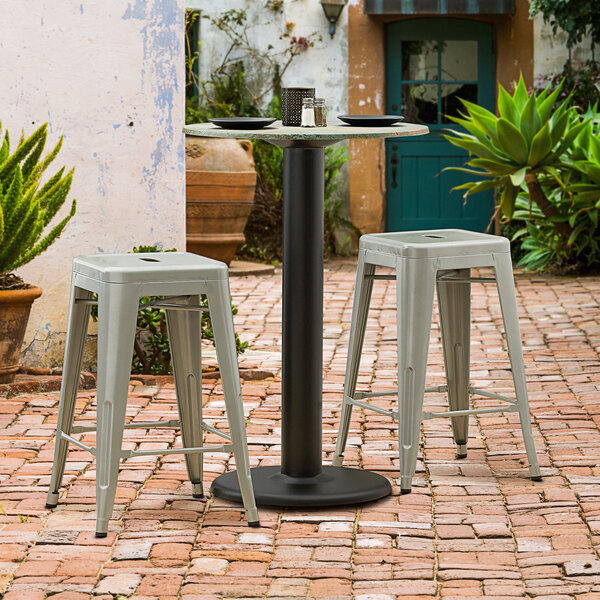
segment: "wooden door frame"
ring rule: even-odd
[[[385,23],[424,16],[374,17],[363,14],[363,1],[348,5],[348,114],[366,113],[381,114],[385,111]],[[349,185],[350,189],[350,216],[353,223],[364,233],[384,231],[385,221],[385,150],[383,140],[352,140],[349,145],[350,155]],[[522,72],[527,84],[533,86],[533,24],[528,15],[529,5],[528,0],[516,0],[516,11],[514,15],[483,16],[455,15],[451,16],[493,23],[496,37],[496,79],[505,87],[510,88]],[[437,18],[442,15],[430,15]]]

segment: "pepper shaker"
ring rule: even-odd
[[[315,127],[327,127],[326,112],[326,106],[324,98],[315,98],[314,102],[315,122]]]

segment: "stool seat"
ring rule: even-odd
[[[333,465],[342,466],[353,405],[387,415],[397,420],[400,461],[400,486],[402,492],[410,492],[416,467],[421,420],[442,417],[451,418],[458,459],[467,455],[469,416],[497,412],[517,412],[519,416],[531,477],[536,480],[541,477],[532,434],[509,243],[508,239],[470,231],[448,229],[421,231],[368,234],[361,237],[340,424]],[[494,281],[497,286],[504,324],[516,398],[511,398],[486,390],[476,389],[470,383],[470,283],[475,281]],[[373,283],[377,280],[396,280],[398,389],[379,393],[356,389],[360,361]],[[425,389],[426,371],[434,295],[437,291],[447,385]],[[423,401],[426,391],[447,394],[450,410],[442,412],[423,412]],[[372,397],[398,395],[398,411],[389,411],[368,403]],[[499,400],[504,405],[470,409],[471,395]],[[495,277],[471,277],[471,268],[492,267]],[[394,268],[393,274],[376,274],[377,267]]]
[[[207,280],[223,280],[228,278],[228,269],[225,263],[191,253],[181,252],[156,252],[152,253],[116,254],[83,255],[75,257],[73,264],[73,272],[100,281],[114,283],[130,283],[156,281],[182,281],[198,279]]]
[[[250,472],[227,267],[224,263],[190,253],[156,252],[152,253],[85,255],[76,257],[73,263],[70,304],[53,467],[46,506],[50,508],[57,506],[69,443],[93,453],[96,458],[96,535],[105,538],[113,508],[121,459],[137,456],[183,453],[194,497],[203,497],[203,454],[207,452],[234,452],[239,484],[249,526],[258,526],[259,522]],[[164,309],[180,420],[151,422],[127,421],[126,409],[138,311],[151,306]],[[230,433],[202,422],[201,314],[209,310],[222,385]],[[95,426],[73,425],[78,383],[91,307],[95,303],[98,308],[97,422]],[[133,428],[151,429],[155,427],[172,427],[181,429],[182,447],[156,450],[122,448],[123,430]],[[90,446],[75,435],[89,431],[96,431],[96,447]],[[224,439],[222,444],[204,444],[205,430]],[[159,297],[140,306],[140,297]]]
[[[510,242],[506,238],[468,231],[455,229],[447,229],[443,230],[433,230],[398,232],[393,232],[377,234],[367,234],[360,237],[359,248],[392,255],[410,258],[445,257],[460,255],[470,255],[495,252],[510,252]]]

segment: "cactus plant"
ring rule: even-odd
[[[47,123],[43,125],[27,138],[22,135],[14,151],[10,153],[10,136],[6,130],[0,149],[0,289],[15,288],[15,277],[11,272],[31,261],[48,248],[60,235],[76,211],[76,201],[72,200],[70,213],[53,227],[49,227],[51,222],[65,202],[71,186],[74,168],[65,174],[65,167],[61,168],[41,185],[41,178],[60,150],[63,137],[45,157],[42,156],[47,137]]]

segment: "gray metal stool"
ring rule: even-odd
[[[97,460],[96,495],[97,513],[96,536],[105,537],[114,503],[120,459],[133,456],[184,453],[194,497],[203,497],[202,474],[202,453],[218,451],[234,453],[241,492],[249,526],[259,525],[250,472],[232,315],[227,266],[223,263],[189,253],[159,253],[115,254],[80,256],[74,259],[68,325],[52,475],[46,506],[52,508],[57,506],[69,442],[91,452]],[[180,421],[124,424],[131,365],[138,310],[151,306],[165,308]],[[201,313],[204,309],[210,311],[230,430],[228,434],[202,422]],[[85,339],[92,304],[98,305],[97,426],[72,426]],[[180,426],[184,448],[162,450],[122,450],[123,428],[179,427]],[[204,430],[226,438],[230,443],[214,446],[203,446]],[[97,447],[93,448],[75,438],[73,434],[96,430]],[[165,296],[162,300],[139,305],[142,296]],[[208,306],[200,306],[200,294],[207,294]]]
[[[353,406],[370,409],[398,420],[398,430],[402,492],[410,492],[416,466],[421,420],[440,417],[451,417],[458,458],[466,456],[467,448],[469,415],[499,412],[518,412],[532,479],[539,480],[541,476],[532,434],[509,243],[506,238],[461,230],[433,230],[426,231],[372,234],[361,236],[341,419],[333,465],[342,466]],[[516,395],[515,399],[471,387],[469,381],[470,351],[470,285],[471,281],[495,281],[497,285]],[[357,392],[356,385],[373,283],[376,279],[395,279],[397,287],[398,389],[381,393]],[[425,389],[425,381],[434,293],[437,289],[447,385]],[[448,393],[450,411],[433,413],[422,411],[424,392]],[[384,395],[398,395],[398,411],[390,411],[370,405],[362,400]],[[505,401],[505,406],[469,409],[470,393]],[[473,278],[470,271],[475,267],[493,267],[496,278]],[[395,268],[395,275],[376,275],[376,266]]]

